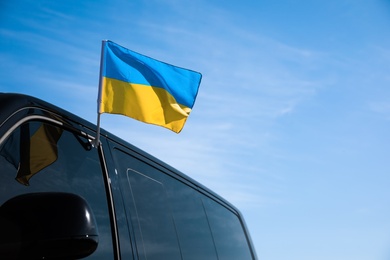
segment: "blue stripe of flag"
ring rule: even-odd
[[[200,73],[168,64],[137,53],[127,49],[111,41],[105,41],[104,55],[105,61],[102,73],[102,76],[115,79],[126,82],[145,85],[155,87],[163,88],[173,96],[179,104],[192,108],[195,101],[200,83],[202,77]]]

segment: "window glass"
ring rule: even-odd
[[[139,223],[141,231],[141,236],[145,253],[146,259],[180,259],[180,254],[173,220],[163,184],[157,181],[139,173],[129,169],[127,173],[135,204]]]
[[[134,223],[128,225],[134,227],[134,232],[143,238],[144,248],[138,243],[139,252],[145,249],[145,254],[148,259],[182,259],[186,260],[203,259],[213,260],[218,258],[216,252],[211,232],[203,204],[199,192],[185,183],[130,155],[119,150],[114,150],[114,157],[118,167],[120,178],[127,177],[129,185],[123,187],[125,196],[135,199],[127,199],[127,203],[126,207],[132,209],[129,213],[132,217]],[[181,256],[178,254],[177,247],[180,247]],[[126,190],[131,190],[131,192],[126,192]]]
[[[121,181],[127,212],[130,216],[128,225],[133,227],[133,231],[136,237],[136,244],[138,255],[141,259],[146,259],[150,260],[157,259],[181,259],[180,249],[170,205],[167,199],[166,190],[163,183],[155,178],[162,174],[158,172],[153,168],[137,160],[133,157],[125,153],[115,150],[114,155],[119,172],[119,177]],[[122,184],[127,183],[127,185]]]
[[[183,259],[187,260],[208,259],[208,260],[217,259],[217,257],[213,240],[204,209],[199,193],[196,190],[177,180],[172,178],[167,178],[166,185],[168,194],[171,204],[181,248]]]
[[[52,125],[35,121],[23,124],[14,131],[0,147],[0,206],[11,198],[21,194],[40,192],[65,192],[77,194],[87,201],[93,211],[98,226],[99,238],[98,249],[86,259],[110,259],[113,255],[113,250],[108,210],[102,172],[97,152],[85,138]]]
[[[251,253],[248,244],[247,239],[240,221],[237,215],[220,204],[205,196],[203,200],[209,221],[217,251],[219,260],[234,260],[239,259],[241,260],[252,259]]]

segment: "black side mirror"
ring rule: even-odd
[[[48,193],[33,193],[17,196],[4,203],[0,208],[0,259],[77,259],[85,257],[94,252],[98,244],[98,231],[93,213],[87,202],[76,194],[66,193],[46,192]]]

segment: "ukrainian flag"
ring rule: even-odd
[[[181,131],[193,107],[197,95],[202,75],[200,73],[178,67],[162,62],[156,60],[129,50],[110,41],[103,41],[99,113],[106,113],[121,114],[143,122],[162,126],[171,130],[177,133]]]

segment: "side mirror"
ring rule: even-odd
[[[87,202],[82,198],[74,194],[68,193],[46,192],[48,193],[33,193],[25,194],[12,198],[3,204],[0,208],[0,259],[77,259],[85,257],[94,252],[98,244],[98,231],[93,213]]]

